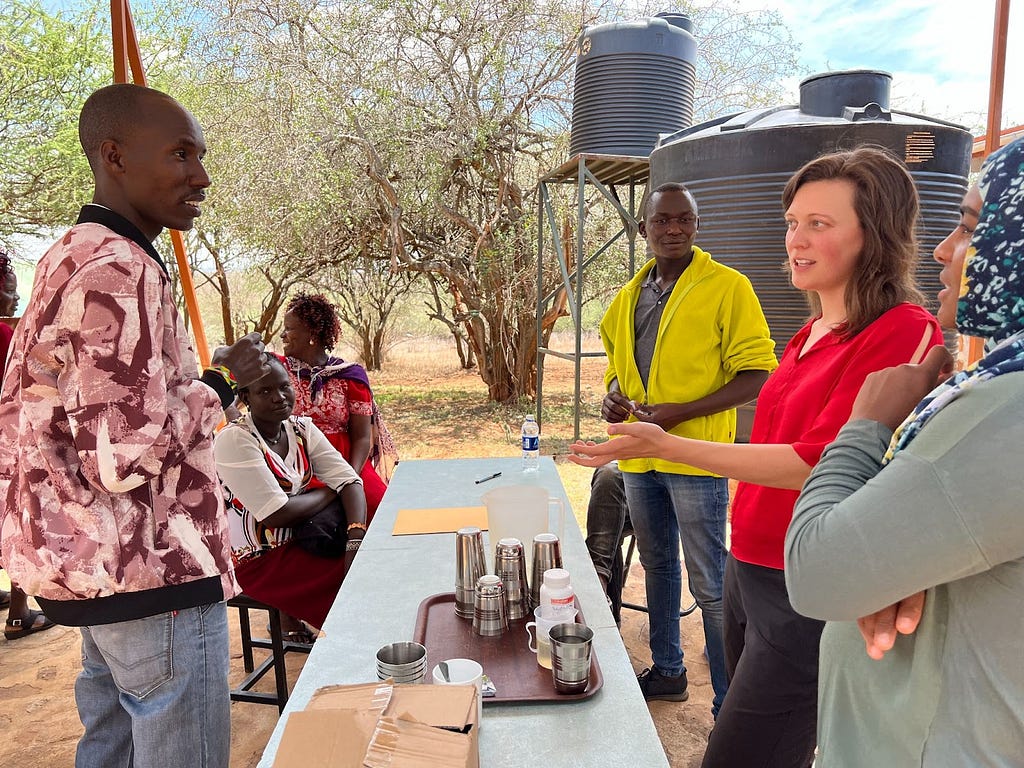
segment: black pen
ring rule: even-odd
[[[474,484],[480,484],[496,478],[500,477],[502,473],[500,471],[493,474],[476,480]]]

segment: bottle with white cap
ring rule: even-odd
[[[556,568],[545,571],[540,589],[540,602],[541,616],[547,619],[571,622],[575,620],[576,611],[575,604],[575,596],[568,570]]]

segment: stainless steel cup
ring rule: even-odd
[[[495,557],[495,574],[500,578],[504,587],[509,620],[513,621],[529,616],[533,606],[527,579],[523,544],[518,538],[502,538],[496,546]]]
[[[484,575],[478,580],[476,588],[473,621],[474,632],[482,636],[499,636],[509,629],[509,623],[504,590],[500,577],[493,575]]]
[[[589,684],[593,636],[593,632],[589,627],[575,623],[565,623],[556,625],[549,630],[553,680],[556,691],[563,694],[575,694],[585,692]]]
[[[386,645],[379,649],[376,655],[376,666],[378,678],[382,680],[392,678],[394,682],[403,684],[420,682],[425,676],[427,664],[427,655],[426,648],[421,644],[409,641],[403,641]]]
[[[530,592],[533,605],[540,605],[539,591],[543,581],[543,574],[551,568],[563,568],[563,563],[560,542],[557,536],[551,533],[541,533],[534,536],[532,554],[532,569],[529,582],[531,586]]]
[[[483,535],[480,528],[471,526],[458,529],[456,536],[456,569],[455,610],[459,617],[473,619],[475,590],[478,579],[486,573],[486,566],[483,543]]]

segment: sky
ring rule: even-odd
[[[744,9],[776,9],[801,49],[797,56],[810,73],[844,69],[881,69],[893,74],[892,101],[895,108],[959,122],[978,133],[983,133],[987,110],[996,0],[814,0],[737,0]],[[1024,125],[1024,0],[1016,0],[1010,8],[1002,127]],[[791,79],[791,100],[796,103],[800,77]]]

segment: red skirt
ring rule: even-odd
[[[328,559],[311,555],[289,541],[268,551],[257,557],[244,560],[235,567],[236,577],[244,592],[251,597],[307,622],[317,628],[322,628],[346,573],[345,558]]]
[[[360,474],[363,484],[367,507],[367,522],[371,521],[388,487],[377,473],[368,459]],[[348,462],[350,456],[350,442],[348,433],[333,432],[325,435],[330,443],[338,450]]]

